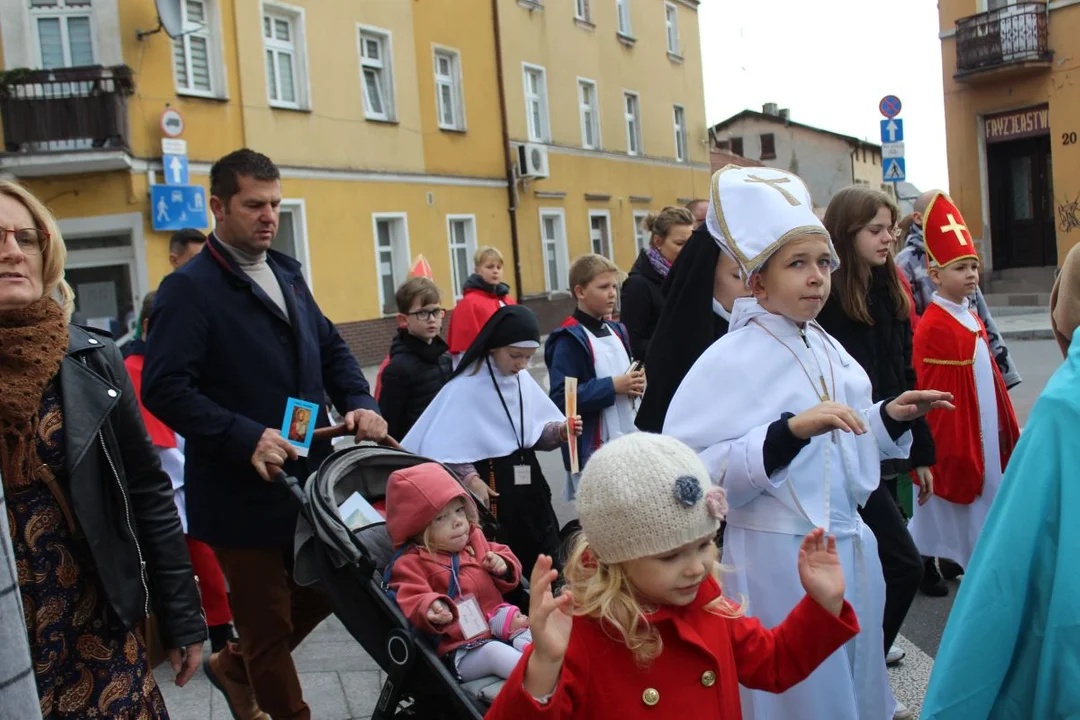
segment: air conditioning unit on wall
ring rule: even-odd
[[[548,148],[541,144],[526,143],[518,146],[518,172],[520,177],[527,178],[545,178],[549,177]]]

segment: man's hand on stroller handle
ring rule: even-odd
[[[251,459],[253,465],[260,476],[267,481],[272,481],[276,471],[282,467],[286,461],[296,459],[298,455],[296,450],[281,434],[279,430],[272,428],[266,428],[260,438]]]
[[[355,433],[356,442],[370,441],[381,442],[387,437],[388,427],[387,422],[377,413],[371,410],[359,409],[351,411],[344,416],[343,423],[347,431]]]
[[[444,625],[453,621],[453,615],[450,610],[442,600],[435,599],[428,609],[426,615],[428,621],[433,625]]]

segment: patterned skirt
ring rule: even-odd
[[[144,642],[138,634],[126,628],[114,611],[103,588],[87,542],[72,535],[57,501],[44,483],[36,482],[23,489],[8,491],[9,520],[42,714],[45,720],[116,718],[124,720],[168,720],[168,714],[150,668]]]

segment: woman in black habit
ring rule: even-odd
[[[568,421],[527,371],[529,362],[541,343],[536,315],[525,306],[503,306],[489,319],[462,358],[455,372],[401,443],[408,451],[446,464],[481,501],[489,507],[500,523],[496,539],[510,547],[522,563],[524,576],[528,576],[539,554],[559,556],[559,527],[551,501],[551,491],[538,462],[535,452],[556,449],[567,441],[569,425],[580,435],[581,421],[576,417]]]

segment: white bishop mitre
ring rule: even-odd
[[[707,220],[707,229],[723,250],[736,260],[746,278],[761,268],[768,259],[787,242],[805,234],[821,234],[828,240],[832,259],[832,271],[839,267],[839,260],[828,232],[813,210],[813,201],[805,183],[794,174],[773,168],[727,165],[716,172],[712,177]]]

